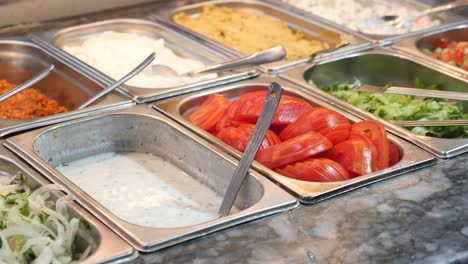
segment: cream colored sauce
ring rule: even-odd
[[[170,228],[189,226],[212,220],[218,217],[217,212],[222,200],[221,196],[172,164],[157,156],[135,152],[115,153],[111,152],[99,154],[60,165],[56,169],[63,174],[119,218],[131,223],[147,227]]]
[[[170,67],[179,74],[203,68],[205,66],[202,62],[191,59],[181,57],[175,54],[170,48],[166,47],[164,39],[153,39],[142,35],[131,33],[122,33],[110,31],[89,38],[85,40],[79,45],[66,45],[61,48],[76,57],[107,75],[115,79],[119,79],[129,72],[153,52],[157,53],[155,59],[151,65],[158,64],[164,65]],[[162,88],[175,87],[215,78],[217,74],[207,74],[194,77],[180,76],[170,76],[163,73],[153,72],[150,65],[146,68],[124,84],[141,88]]]

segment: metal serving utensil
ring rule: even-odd
[[[461,119],[457,120],[437,120],[417,121],[395,120],[389,121],[392,123],[399,126],[406,127],[419,127],[440,126],[468,126],[468,119]]]
[[[439,98],[444,99],[454,100],[467,101],[468,99],[468,93],[447,91],[433,90],[412,88],[393,86],[386,88],[384,87],[365,84],[358,82],[349,89],[352,91],[362,91],[374,93],[383,93],[394,94],[409,95],[423,97]]]
[[[468,5],[468,0],[459,0],[448,3],[440,5],[430,8],[424,10],[417,15],[407,19],[400,15],[385,15],[370,21],[376,24],[380,23],[384,23],[389,24],[397,28],[409,29],[417,20],[425,16],[449,10],[463,6]]]
[[[166,76],[172,77],[181,76],[185,76],[192,77],[200,74],[224,71],[232,69],[238,69],[249,66],[254,65],[258,65],[272,62],[277,61],[282,59],[286,56],[286,52],[283,46],[276,46],[275,47],[258,52],[252,54],[248,56],[208,66],[201,69],[180,74],[168,66],[160,64],[155,64],[151,66],[151,74],[157,73]]]
[[[347,46],[350,45],[350,42],[344,42],[340,44],[339,44],[332,48],[324,49],[320,50],[316,52],[311,55],[309,61],[312,61],[324,54],[332,53],[333,52],[337,50]]]
[[[97,94],[81,105],[76,109],[80,110],[88,106],[98,100],[102,97],[109,93],[133,77],[144,69],[155,59],[156,55],[153,51],[143,62],[142,62],[132,70],[120,79],[116,81],[112,84]]]
[[[263,108],[245,151],[232,177],[219,210],[219,214],[222,216],[228,215],[233,205],[238,193],[250,167],[269,128],[279,103],[283,92],[281,85],[275,82],[273,82],[269,85],[267,94]]]
[[[52,64],[27,81],[4,94],[0,96],[0,102],[2,102],[7,99],[24,90],[30,87],[46,77],[47,76],[52,72],[54,68],[54,64]]]

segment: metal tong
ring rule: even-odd
[[[281,85],[273,81],[269,86],[265,102],[257,123],[238,166],[237,166],[226,192],[222,203],[219,210],[219,214],[222,216],[228,215],[233,205],[238,193],[250,167],[269,128],[279,103],[283,92]]]
[[[170,67],[165,65],[159,64],[155,64],[151,66],[151,73],[157,73],[161,74],[165,76],[174,77],[179,77],[183,76],[192,77],[202,74],[209,73],[224,71],[234,69],[238,69],[253,65],[257,65],[274,62],[283,59],[286,55],[286,51],[283,46],[276,46],[266,50],[260,51],[244,57],[227,61],[220,63],[207,66],[201,69],[179,74],[174,70]]]
[[[459,119],[457,120],[434,120],[420,121],[414,120],[416,121],[408,120],[395,120],[389,121],[392,123],[399,126],[406,127],[421,127],[442,126],[468,126],[468,119]]]
[[[54,68],[54,64],[52,64],[27,81],[4,94],[0,96],[0,102],[2,102],[7,99],[24,90],[30,87],[46,77],[47,76],[52,72]]]
[[[468,93],[447,91],[420,89],[403,87],[393,86],[387,88],[383,87],[365,84],[358,83],[353,86],[350,90],[355,91],[362,91],[374,93],[385,93],[394,94],[409,95],[423,97],[439,98],[444,99],[456,100],[467,101],[468,99]]]
[[[106,95],[133,77],[144,69],[155,59],[156,55],[153,51],[143,62],[142,62],[132,70],[124,76],[91,98],[77,108],[79,110],[80,110],[88,106],[98,100],[102,97]]]

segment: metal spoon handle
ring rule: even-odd
[[[313,60],[321,56],[319,55],[330,53],[347,46],[350,45],[350,42],[344,42],[332,48],[324,49],[318,51],[314,53],[310,56],[310,60]]]
[[[218,71],[241,68],[253,65],[257,65],[277,61],[283,59],[286,55],[285,49],[281,46],[277,46],[272,48],[255,53],[249,56],[217,64],[211,65],[200,70],[197,70],[189,73],[191,76],[203,73],[217,72]]]
[[[222,216],[229,214],[239,191],[248,171],[269,128],[281,98],[283,90],[280,84],[273,82],[269,86],[265,102],[255,128],[244,153],[234,173],[226,192],[223,201],[219,210],[219,214]]]
[[[414,22],[423,17],[428,15],[437,13],[449,10],[463,6],[468,5],[468,0],[457,0],[449,3],[440,5],[427,9],[426,9],[419,14],[409,19],[405,22],[399,24],[404,28],[409,28]]]
[[[53,64],[48,67],[42,71],[40,72],[32,78],[27,81],[4,94],[0,96],[0,102],[1,102],[22,91],[26,89],[35,84],[46,77],[47,76],[53,71],[54,67],[54,65]]]
[[[458,92],[446,91],[434,90],[420,89],[401,87],[392,86],[392,87],[387,88],[384,93],[400,94],[407,95],[436,98],[448,99],[457,100],[468,101],[468,93]]]
[[[98,100],[105,95],[109,93],[119,86],[121,85],[133,77],[144,69],[155,59],[156,55],[153,51],[143,62],[142,62],[136,67],[120,79],[116,81],[112,84],[84,103],[77,108],[79,110],[84,108],[88,106]]]
[[[390,122],[396,125],[404,127],[416,127],[425,126],[423,127],[432,126],[468,126],[468,119],[460,119],[458,120],[437,120],[417,121],[398,121],[400,120],[390,121]]]
[[[420,17],[431,14],[445,11],[459,7],[466,5],[468,5],[468,0],[458,0],[450,2],[449,3],[436,6],[425,10],[419,15],[416,17]]]

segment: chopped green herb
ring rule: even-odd
[[[91,226],[89,222],[83,218],[81,218],[79,219],[81,223],[82,223],[86,230],[91,230]]]

